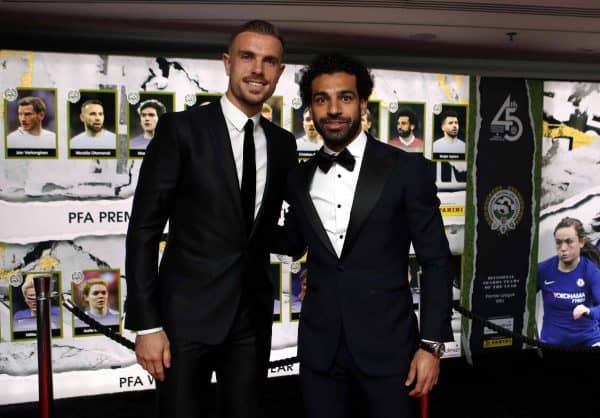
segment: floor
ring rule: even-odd
[[[598,372],[600,368],[600,353],[555,354],[547,352],[542,358],[538,352],[529,350],[525,352],[496,353],[473,359],[473,365],[469,365],[464,359],[447,359],[442,362],[441,380],[430,397],[429,418],[596,418],[600,417],[600,406],[595,396],[588,396],[591,390],[598,393]],[[52,417],[65,418],[133,418],[153,416],[153,393],[148,391],[56,400]],[[297,375],[270,379],[265,407],[265,418],[303,418],[304,414]],[[0,407],[0,418],[26,418],[39,416],[37,405],[33,403]],[[353,418],[361,418],[365,416],[357,404]]]

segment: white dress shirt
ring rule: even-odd
[[[317,167],[310,188],[310,195],[317,212],[336,253],[340,258],[346,235],[353,201],[358,178],[363,159],[367,138],[365,133],[361,131],[359,135],[347,146],[348,151],[352,154],[356,161],[354,171],[349,171],[343,167],[334,163],[328,172],[324,173],[321,169]],[[336,153],[324,145],[324,151],[332,155]]]
[[[254,134],[256,168],[256,196],[254,217],[257,214],[261,204],[266,182],[267,166],[267,157],[266,136],[260,124],[260,112],[250,118],[230,102],[224,94],[219,101],[221,105],[229,134],[240,188],[242,183],[243,160],[244,130],[244,126],[248,119],[252,119],[254,123],[253,136]],[[153,329],[138,330],[136,334],[143,335],[157,332],[162,330],[162,327],[152,328]]]
[[[261,204],[266,182],[267,168],[267,147],[265,134],[260,124],[260,112],[250,118],[231,103],[224,94],[220,100],[221,105],[226,122],[231,142],[233,154],[235,161],[240,189],[242,182],[243,160],[244,130],[244,126],[248,119],[252,119],[254,123],[254,128],[253,132],[255,147],[256,175],[256,196],[254,217],[257,214]]]
[[[353,201],[359,174],[363,159],[367,138],[364,132],[361,132],[357,138],[346,147],[356,160],[354,170],[350,172],[342,166],[334,163],[328,172],[324,173],[321,169],[317,167],[310,188],[310,195],[318,214],[336,253],[340,258],[346,236]],[[329,154],[337,154],[325,145],[324,150]],[[435,342],[430,340],[421,340],[425,342]]]

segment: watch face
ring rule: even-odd
[[[444,356],[443,355],[445,351],[445,344],[441,343],[442,344],[437,344],[436,351],[440,356]]]
[[[443,343],[427,342],[421,342],[421,347],[425,350],[433,354],[439,355],[440,357],[444,355],[445,349],[445,344]]]

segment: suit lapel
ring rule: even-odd
[[[336,253],[324,227],[312,200],[310,196],[310,187],[317,165],[313,157],[305,163],[301,164],[299,169],[301,170],[299,190],[299,201],[309,223],[326,248],[337,258],[337,253]]]
[[[387,177],[394,163],[393,153],[386,153],[378,152],[378,145],[375,139],[368,135],[368,137],[353,200],[346,237],[342,251],[341,258],[345,257],[354,245],[356,240],[365,221],[380,197]]]
[[[237,174],[236,166],[231,145],[231,141],[224,116],[219,101],[207,106],[210,114],[208,120],[210,121],[208,124],[210,134],[209,136],[215,151],[215,160],[221,162],[220,166],[222,167],[225,181],[226,192],[228,193],[232,201],[233,206],[236,213],[241,232],[245,229],[244,224],[239,180]],[[197,123],[202,123],[199,119]]]

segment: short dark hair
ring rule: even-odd
[[[157,114],[159,117],[166,112],[166,108],[164,104],[158,100],[154,99],[149,99],[144,101],[138,106],[137,111],[140,116],[143,109],[150,107],[156,110]]]
[[[300,82],[300,93],[302,100],[303,106],[310,106],[312,95],[312,81],[318,76],[324,74],[332,74],[338,72],[343,72],[352,75],[356,77],[357,92],[361,100],[368,100],[372,92],[374,84],[372,76],[369,70],[362,62],[355,58],[335,53],[321,54],[316,57],[309,66],[305,67]]]
[[[440,120],[440,125],[442,125],[448,117],[453,117],[458,119],[459,117],[457,112],[453,110],[444,110],[446,111],[442,112]]]
[[[396,115],[397,116],[396,121],[402,116],[408,117],[409,121],[409,124],[411,124],[415,126],[415,131],[418,127],[418,119],[414,111],[411,109],[407,107],[403,106],[398,111]]]
[[[84,113],[84,110],[86,106],[91,105],[93,104],[102,106],[104,109],[103,103],[98,99],[90,99],[85,101],[84,101],[81,106],[81,113]]]
[[[236,37],[240,34],[244,32],[251,32],[266,35],[272,36],[278,39],[281,43],[283,48],[285,44],[284,40],[279,31],[274,25],[269,22],[262,20],[252,20],[245,23],[236,30],[231,36],[228,45],[228,49],[230,49]]]
[[[46,104],[41,98],[33,96],[27,96],[18,100],[17,104],[19,105],[17,106],[26,106],[31,105],[36,113],[46,112]]]

